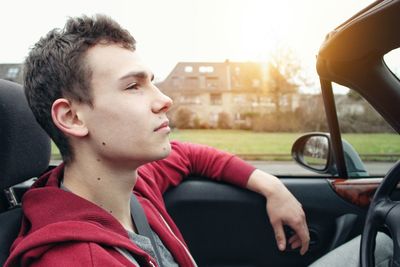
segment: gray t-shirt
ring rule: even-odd
[[[169,251],[164,245],[157,234],[152,230],[153,236],[154,234],[156,244],[158,248],[160,254],[162,265],[162,266],[169,267],[178,267],[178,265]],[[127,231],[130,238],[135,244],[143,250],[150,254],[153,258],[156,258],[154,249],[149,238],[145,236],[137,234],[131,231]]]

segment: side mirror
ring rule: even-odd
[[[305,168],[321,174],[325,174],[329,173],[334,176],[338,175],[336,165],[333,158],[333,154],[331,148],[331,144],[330,135],[326,133],[308,133],[298,138],[292,146],[292,157],[298,164]],[[346,140],[342,140],[344,154],[347,170],[350,177],[357,177],[368,176],[368,173],[361,159],[355,150]]]
[[[327,173],[329,164],[331,160],[330,143],[329,137],[325,134],[321,133],[313,133],[304,135],[297,139],[293,145],[292,150],[292,156],[297,163],[306,168],[315,171],[319,173]]]

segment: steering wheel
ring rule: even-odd
[[[375,266],[375,260],[374,256],[375,242],[377,231],[381,226],[385,226],[390,231],[394,245],[393,248],[393,254],[392,267],[400,267],[400,201],[392,201],[389,197],[397,185],[400,180],[400,161],[398,161],[392,169],[387,174],[378,188],[374,196],[369,208],[364,227],[361,239],[360,261],[362,267],[371,267]]]

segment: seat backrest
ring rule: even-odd
[[[48,168],[50,157],[50,139],[36,121],[29,107],[23,91],[23,87],[18,84],[0,79],[0,188],[2,192],[6,189],[10,187],[25,181],[33,177],[37,177],[41,174]],[[0,213],[0,265],[2,267],[8,255],[10,246],[17,235],[19,230],[22,213],[21,208],[15,208]],[[2,203],[4,208],[8,203]]]
[[[0,266],[3,266],[9,254],[10,248],[13,242],[17,236],[20,228],[22,216],[22,209],[19,207],[7,211],[0,214],[0,237],[1,241],[0,246]]]

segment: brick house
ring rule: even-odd
[[[254,62],[234,62],[227,61],[223,62],[179,62],[165,80],[157,85],[174,100],[174,105],[170,113],[172,120],[180,109],[185,108],[191,111],[193,118],[212,127],[216,126],[218,122],[218,118],[222,112],[228,116],[232,127],[239,127],[250,123],[249,115],[256,113],[270,113],[275,111],[276,106],[268,89],[268,72],[265,65]],[[281,109],[286,110],[294,110],[296,107],[296,103],[297,98],[292,95],[285,95],[280,98]]]

